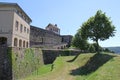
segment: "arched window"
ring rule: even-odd
[[[18,39],[16,38],[14,38],[14,46],[17,47]]]
[[[64,48],[66,48],[66,45],[64,45]]]
[[[63,49],[63,46],[61,46],[61,49]]]
[[[25,47],[25,41],[23,41],[23,47]]]
[[[28,49],[28,42],[26,42],[26,46]]]
[[[5,46],[7,46],[7,38],[5,37],[0,37],[0,45]]]
[[[22,47],[22,40],[20,38],[19,43],[19,47]]]

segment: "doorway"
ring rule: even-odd
[[[0,46],[7,46],[7,38],[5,37],[0,37]]]

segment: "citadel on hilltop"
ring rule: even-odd
[[[65,47],[69,47],[71,42],[72,36],[70,35],[60,35],[60,30],[57,25],[57,24],[54,25],[50,23],[46,28],[47,29],[43,29],[33,26],[32,26],[29,24],[33,21],[31,19],[23,10],[17,3],[0,3],[0,46],[17,47],[23,48],[36,47],[51,49],[64,49]]]
[[[32,20],[23,10],[17,3],[1,3],[0,1],[0,80],[18,80],[19,78],[23,78],[29,75],[31,75],[31,73],[35,71],[41,66],[45,64],[51,64],[56,58],[64,53],[69,52],[65,50],[60,50],[70,46],[71,41],[72,37],[71,35],[60,35],[60,30],[57,25],[58,24],[53,24],[49,23],[46,27],[47,28],[43,29],[29,24],[33,21]],[[70,52],[72,53],[76,53],[76,51],[74,52]],[[67,55],[66,53],[65,55]]]

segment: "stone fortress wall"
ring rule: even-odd
[[[49,49],[63,49],[70,46],[70,43],[72,39],[72,36],[68,35],[64,36],[63,37],[59,34],[54,33],[53,31],[47,30],[33,26],[31,26],[30,29],[30,47],[37,47]],[[53,24],[49,24],[47,25],[51,25]]]
[[[73,36],[71,35],[63,35],[61,36],[62,38],[62,42],[67,43],[67,47],[70,47],[72,39]]]

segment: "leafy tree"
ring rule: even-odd
[[[96,42],[97,46],[96,49],[97,47],[97,51],[99,54],[99,45],[98,41],[101,40],[99,41],[104,41],[105,40],[110,38],[108,37],[113,37],[115,32],[115,28],[113,24],[112,26],[112,21],[110,21],[110,17],[109,19],[104,12],[103,14],[101,10],[98,10],[96,14],[94,14],[96,15],[91,17],[84,23],[83,23],[80,30],[81,30],[81,36],[85,38],[88,38]]]
[[[95,48],[93,44],[89,44],[88,51],[92,53],[96,52]]]
[[[97,51],[97,43],[92,43],[93,47],[94,45],[95,51],[96,53]],[[98,49],[99,47],[99,51],[103,51],[103,49],[99,44]]]
[[[86,51],[88,47],[88,43],[87,40],[81,37],[80,32],[77,32],[73,38],[72,41],[72,46],[80,49],[85,51],[85,49]]]

